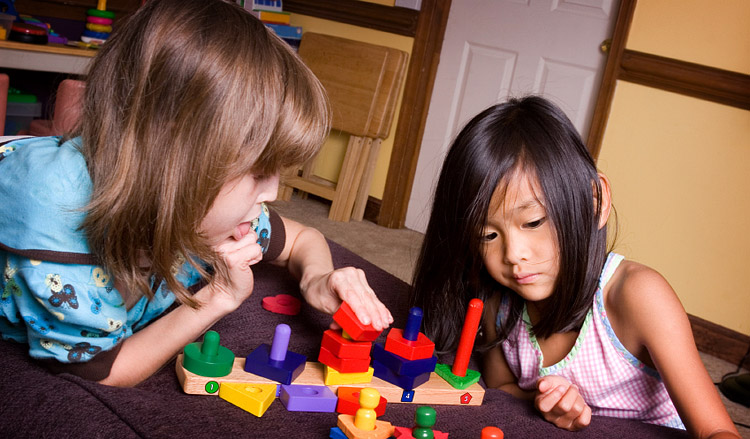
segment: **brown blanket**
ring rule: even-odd
[[[186,395],[179,386],[173,360],[156,374],[135,388],[114,388],[86,381],[71,375],[52,375],[29,358],[25,347],[15,343],[0,342],[0,437],[111,438],[192,438],[215,437],[280,438],[327,438],[330,428],[336,425],[336,413],[288,412],[278,400],[274,402],[261,419],[215,396]],[[539,438],[562,437],[591,438],[687,438],[686,432],[635,422],[595,416],[589,428],[577,433],[563,431],[544,421],[530,404],[516,399],[501,391],[488,389],[482,406],[434,406],[437,412],[436,429],[450,433],[451,438],[479,438],[481,429],[489,424],[499,426],[508,438]],[[261,343],[271,343],[277,323],[287,323],[293,329],[288,349],[308,356],[308,361],[316,361],[323,332],[332,319],[304,305],[301,313],[295,317],[270,313],[261,307],[262,297],[284,293],[298,295],[296,283],[283,269],[263,265],[256,270],[256,288],[250,299],[234,313],[219,321],[213,328],[221,334],[221,345],[228,347],[239,357],[244,357]],[[335,243],[329,242],[337,267],[349,265],[365,269],[370,284],[393,313],[396,327],[404,328],[407,312],[406,299],[409,286]],[[398,403],[388,405],[383,419],[397,426],[413,426],[415,405]]]

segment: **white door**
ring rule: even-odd
[[[450,142],[464,124],[482,110],[509,97],[534,93],[547,97],[563,109],[585,139],[587,134],[606,58],[600,47],[602,42],[611,37],[619,4],[618,0],[453,0],[447,25],[405,223],[408,229],[425,232],[431,206],[431,196],[441,165]]]

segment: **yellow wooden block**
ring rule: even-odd
[[[360,384],[372,382],[374,371],[370,366],[366,372],[348,373],[342,373],[329,366],[325,366],[324,384],[328,386],[331,385],[339,385]]]
[[[390,422],[377,420],[375,422],[375,428],[372,430],[364,430],[357,428],[354,424],[354,416],[345,414],[338,415],[338,426],[346,435],[349,439],[387,439],[393,435],[395,429]]]
[[[221,383],[219,391],[219,396],[223,399],[253,414],[258,417],[261,417],[274,400],[276,396],[277,389],[277,385],[273,384],[239,383]]]

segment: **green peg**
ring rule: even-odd
[[[426,406],[417,407],[415,418],[416,425],[412,430],[412,436],[416,439],[433,439],[434,435],[432,427],[435,425],[436,419],[436,412],[432,407]]]
[[[197,375],[208,377],[219,377],[228,375],[233,369],[235,355],[227,348],[219,345],[220,338],[217,332],[212,330],[205,333],[203,342],[191,343],[184,348],[183,367],[187,370]]]

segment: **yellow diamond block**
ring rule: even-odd
[[[276,396],[277,388],[276,384],[229,383],[221,383],[219,391],[219,396],[223,399],[249,412],[258,417],[261,417],[274,400]]]
[[[366,372],[348,373],[342,373],[329,366],[325,366],[324,383],[326,385],[340,385],[357,384],[368,383],[372,381],[374,370],[371,366]]]

